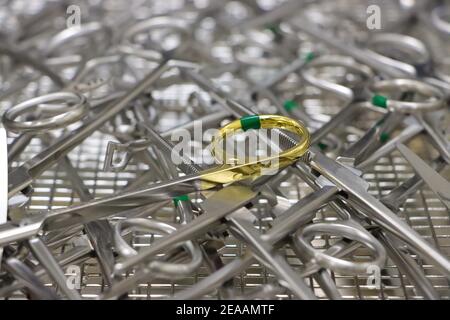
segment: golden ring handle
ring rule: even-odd
[[[212,154],[216,155],[218,151],[217,148],[217,142],[226,138],[240,130],[259,129],[277,129],[289,131],[299,136],[300,138],[296,145],[274,156],[270,156],[263,159],[257,160],[242,164],[234,165],[227,164],[227,161],[219,167],[214,168],[202,172],[201,177],[202,182],[213,184],[223,184],[230,183],[249,178],[256,178],[260,176],[263,170],[277,170],[285,167],[293,163],[304,155],[308,151],[310,144],[310,135],[308,129],[300,122],[287,117],[276,115],[251,115],[234,121],[222,127],[212,141]],[[224,150],[219,150],[226,155]]]

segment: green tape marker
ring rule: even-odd
[[[283,103],[283,107],[286,111],[290,111],[299,107],[299,106],[296,101],[291,100],[287,100]]]
[[[309,62],[316,58],[316,56],[314,52],[310,52],[306,54],[305,58],[304,58],[306,62]]]
[[[385,109],[387,108],[387,104],[388,100],[385,96],[379,95],[374,95],[372,98],[372,104],[375,106],[380,107]]]
[[[327,144],[320,142],[317,144],[320,149],[320,150],[324,151],[328,146]]]
[[[390,137],[389,133],[385,132],[382,132],[380,135],[380,141],[383,143],[387,142],[390,138]]]
[[[181,201],[188,201],[190,200],[188,195],[180,195],[182,196],[178,196],[173,198],[173,202],[176,208],[178,206],[178,202]]]
[[[247,116],[243,117],[240,119],[241,127],[243,131],[246,131],[250,129],[259,129],[261,128],[261,124],[260,119],[258,115],[250,115],[252,116]]]
[[[266,28],[267,29],[271,31],[271,32],[275,34],[279,34],[280,30],[278,25],[274,24],[269,24],[271,25],[267,25]]]

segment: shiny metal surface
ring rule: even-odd
[[[0,11],[11,16],[0,24],[11,31],[0,59],[0,109],[8,135],[8,170],[1,166],[3,193],[8,193],[8,221],[0,208],[0,299],[231,299],[252,298],[275,299],[450,299],[450,224],[448,188],[450,181],[449,91],[447,62],[440,52],[448,46],[427,36],[428,32],[448,41],[444,8],[430,1],[423,5],[415,1],[211,1],[204,5],[191,1],[104,1],[93,4],[81,0],[82,28],[65,28],[65,6],[39,1],[29,8],[5,5]],[[212,137],[197,137],[195,120],[201,121],[204,129],[217,129],[222,138],[230,127],[233,134],[243,129],[243,120],[256,116],[262,129],[268,127],[280,136],[277,159],[283,164],[268,175],[255,174],[247,163],[218,172],[211,163],[204,164],[204,154],[173,158],[177,133],[184,129],[196,138],[191,143],[195,150],[208,146]],[[384,30],[374,32],[366,27],[367,5],[380,5]],[[46,101],[75,98],[75,106],[68,107]],[[72,270],[79,270],[80,288],[71,288]],[[372,268],[379,270],[379,286],[372,286]],[[244,129],[247,134],[262,138],[260,131]],[[302,149],[286,161],[292,146]]]

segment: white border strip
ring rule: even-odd
[[[6,223],[7,219],[8,197],[8,168],[7,145],[7,136],[6,131],[0,123],[0,224]],[[3,248],[0,248],[0,266],[1,262],[3,253]]]

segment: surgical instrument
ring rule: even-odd
[[[423,160],[411,151],[403,144],[397,144],[397,148],[408,161],[414,169],[422,178],[427,184],[436,194],[447,208],[450,209],[450,183],[446,180],[434,170],[427,165]]]
[[[445,22],[447,7],[442,2],[392,1],[212,1],[90,1],[80,0],[81,26],[66,25],[77,20],[66,15],[64,4],[37,2],[28,7],[11,0],[0,11],[1,38],[0,75],[3,91],[0,107],[7,133],[9,163],[3,173],[11,179],[6,221],[0,224],[0,248],[4,249],[0,275],[0,297],[7,299],[68,299],[246,299],[448,299],[448,208],[444,198],[446,184],[438,178],[428,181],[419,174],[423,168],[446,179],[449,159],[448,65]],[[418,171],[396,146],[407,143],[410,153],[423,160]],[[63,99],[34,104],[17,113],[17,108],[39,98],[67,94]],[[83,99],[82,114],[58,123],[60,119]],[[377,30],[376,14],[365,12],[369,5],[380,6],[381,30]],[[286,153],[305,142],[305,149],[287,158]],[[68,280],[75,286],[74,293],[60,285]],[[283,126],[289,122],[297,129],[291,132]]]

